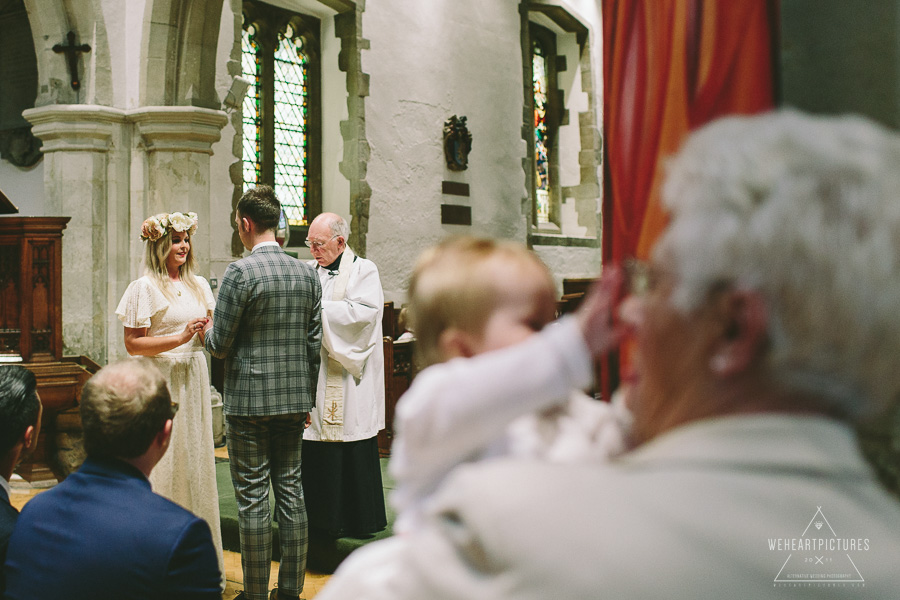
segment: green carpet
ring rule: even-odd
[[[394,484],[387,471],[387,458],[381,458],[381,467],[387,511],[387,527],[382,531],[364,538],[320,539],[312,536],[310,541],[307,568],[320,573],[333,573],[342,560],[355,549],[373,541],[391,536],[395,515],[388,504],[387,497]],[[237,506],[231,480],[228,461],[223,459],[217,459],[216,474],[219,498],[222,535],[224,549],[240,553],[240,546],[237,516]],[[278,525],[273,521],[273,560],[280,560],[278,536]],[[270,491],[270,505],[274,508],[274,501]]]

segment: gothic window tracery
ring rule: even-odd
[[[319,87],[318,19],[288,12],[278,8],[253,2],[245,2],[242,38],[242,75],[251,82],[242,105],[242,177],[244,190],[259,184],[270,184],[275,190],[292,230],[293,245],[305,239],[305,228],[321,209],[320,124]]]

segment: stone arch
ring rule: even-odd
[[[38,68],[38,94],[35,106],[53,104],[93,104],[112,105],[113,88],[109,48],[104,13],[98,5],[98,0],[24,0],[31,25]],[[52,50],[55,44],[64,43],[69,30],[76,32],[76,43],[92,45],[90,53],[80,54],[78,62],[79,74],[82,84],[80,90],[74,91],[70,84],[71,79],[66,58]]]
[[[63,41],[67,33],[71,28],[67,13],[67,3],[63,0],[25,0],[33,37],[38,71],[38,93],[35,105],[60,104],[76,103],[76,96],[69,84],[69,76],[66,63],[51,49],[54,45]]]
[[[140,77],[140,103],[144,106],[191,106],[218,109],[222,105],[215,90],[216,54],[223,0],[152,0],[146,5],[141,51],[143,68]]]

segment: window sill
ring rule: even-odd
[[[600,248],[600,239],[595,237],[572,237],[561,234],[553,234],[538,230],[539,231],[532,231],[529,234],[529,241],[532,246],[554,246],[573,247],[596,248]]]

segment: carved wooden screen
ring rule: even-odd
[[[61,273],[62,251],[62,232],[70,217],[0,217],[0,362],[40,362],[59,361],[62,357],[62,290]]]

